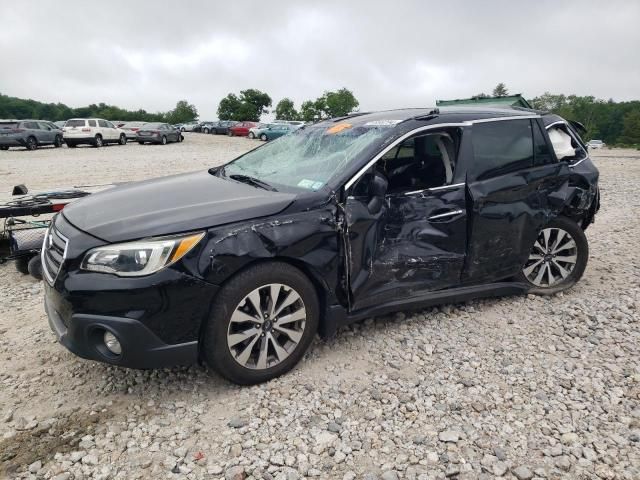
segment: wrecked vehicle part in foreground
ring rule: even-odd
[[[440,110],[412,109],[352,115],[308,126],[258,148],[219,168],[130,184],[82,199],[60,213],[47,233],[42,252],[45,281],[45,304],[51,326],[62,344],[79,356],[126,367],[153,368],[202,360],[230,380],[243,384],[262,382],[286,372],[300,360],[317,332],[328,337],[348,322],[397,310],[482,297],[530,292],[548,294],[567,289],[580,279],[588,261],[588,246],[584,233],[599,208],[598,173],[574,128],[559,117],[527,110],[449,108]],[[557,159],[548,131],[563,141],[563,159]],[[574,154],[565,150],[569,140]]]

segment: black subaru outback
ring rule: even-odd
[[[545,294],[566,290],[581,278],[588,260],[588,246],[584,231],[593,221],[599,206],[598,173],[574,127],[559,117],[534,111],[448,108],[444,109],[410,109],[351,115],[308,126],[210,170],[128,184],[79,200],[57,216],[46,237],[42,254],[46,287],[45,304],[51,326],[63,345],[81,357],[128,367],[149,368],[203,361],[230,380],[244,385],[262,382],[287,372],[301,359],[316,333],[330,337],[341,325],[375,315],[486,296],[532,293]],[[560,156],[551,137],[566,141]]]

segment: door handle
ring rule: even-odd
[[[447,218],[464,213],[465,212],[461,209],[457,210],[454,210],[439,214],[428,217],[428,220],[438,220]]]

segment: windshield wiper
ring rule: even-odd
[[[245,183],[262,188],[266,190],[273,191],[278,191],[274,187],[267,183],[261,180],[250,176],[239,174],[233,174],[228,177],[234,180]]]

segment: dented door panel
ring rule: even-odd
[[[571,173],[566,163],[554,163],[531,168],[485,180],[470,182],[468,187],[471,214],[469,219],[470,239],[464,277],[466,282],[486,281],[503,279],[516,274],[524,263],[539,231],[542,227],[561,212],[567,201],[566,187]]]
[[[459,283],[466,249],[466,215],[464,185],[447,189],[438,189],[402,194],[387,195],[383,209],[379,214],[371,216],[363,199],[349,197],[346,206],[346,219],[348,231],[348,267],[350,274],[350,284],[354,310],[400,298],[410,298],[421,293],[450,287]]]

